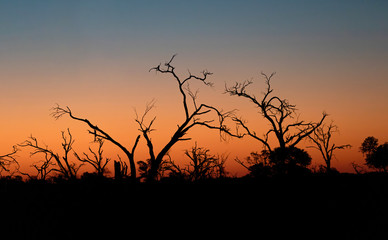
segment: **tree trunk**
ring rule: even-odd
[[[329,160],[327,161],[326,162],[326,166],[327,164],[326,168],[326,172],[329,173],[331,172],[331,161]]]
[[[114,161],[114,172],[115,180],[121,180],[122,178],[122,176],[121,165],[119,161]]]

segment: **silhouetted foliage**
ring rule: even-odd
[[[277,173],[284,174],[302,174],[310,172],[307,168],[311,163],[311,158],[309,154],[305,150],[294,147],[280,148],[280,147],[269,153],[269,157],[270,163],[273,167]]]
[[[152,160],[148,159],[145,161],[137,161],[138,167],[139,177],[142,179],[144,179],[148,177],[149,176],[149,172],[151,168],[151,161]]]
[[[235,160],[250,171],[250,176],[255,177],[263,176],[284,175],[301,175],[311,172],[307,167],[311,164],[311,158],[309,154],[304,150],[296,147],[287,147],[283,149],[279,147],[271,151],[267,150],[263,150],[259,153],[253,151],[250,156],[245,159],[245,162],[238,159]]]
[[[367,157],[375,152],[378,146],[378,139],[372,136],[368,136],[370,137],[365,138],[360,148],[360,150],[363,154],[363,155]]]
[[[325,162],[326,166],[326,172],[328,173],[332,171],[331,162],[335,150],[342,149],[351,148],[351,145],[348,144],[344,145],[337,145],[333,143],[331,143],[333,133],[338,132],[338,127],[332,122],[328,125],[324,124],[317,128],[313,131],[313,134],[309,135],[309,139],[316,145],[314,146],[308,146],[310,147],[319,150]]]
[[[236,163],[237,162],[246,168],[250,173],[248,174],[252,177],[270,176],[273,175],[273,171],[272,166],[270,163],[269,156],[269,151],[265,150],[262,150],[261,153],[255,152],[253,152],[243,161],[238,158],[235,159]]]
[[[374,168],[385,172],[387,171],[388,163],[388,142],[385,143],[381,145],[378,145],[378,139],[377,139],[373,137],[367,137],[362,144],[360,148],[361,151],[365,156],[366,165],[371,168]]]

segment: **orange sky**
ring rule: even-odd
[[[75,2],[53,3],[43,1],[39,3],[27,2],[23,5],[0,3],[0,77],[2,93],[0,97],[0,108],[2,112],[0,147],[0,153],[8,153],[14,144],[20,143],[32,134],[54,149],[60,148],[60,132],[69,127],[76,139],[74,149],[85,152],[92,137],[88,135],[86,126],[66,118],[56,121],[48,115],[55,103],[72,108],[75,114],[89,119],[126,145],[131,147],[138,132],[134,119],[134,108],[141,112],[149,100],[156,99],[156,107],[151,113],[157,117],[152,135],[156,149],[160,149],[184,116],[180,96],[174,79],[147,71],[177,53],[174,63],[179,74],[186,76],[188,68],[194,75],[205,69],[215,73],[208,79],[214,83],[213,89],[193,83],[191,89],[200,88],[198,102],[210,104],[226,110],[239,109],[237,114],[248,120],[248,124],[258,133],[264,133],[269,125],[256,114],[256,109],[248,101],[223,94],[225,83],[230,85],[236,81],[255,80],[249,91],[259,97],[265,86],[259,72],[278,72],[273,79],[274,93],[296,105],[302,118],[308,121],[317,121],[324,110],[329,114],[328,120],[334,120],[341,132],[333,138],[337,144],[352,144],[352,149],[339,151],[332,165],[341,171],[352,172],[351,162],[364,163],[358,148],[365,137],[374,135],[382,143],[388,140],[388,69],[385,65],[388,61],[388,21],[386,13],[387,5],[381,2],[366,5],[360,1],[355,1],[352,6],[334,1],[304,4],[247,2],[243,4],[235,2],[210,3],[205,10],[197,1],[184,6],[177,4],[159,6],[157,2],[152,7],[139,1],[131,5],[123,2]],[[233,161],[234,157],[244,158],[252,151],[261,150],[261,145],[249,139],[232,139],[221,143],[217,132],[196,127],[190,134],[192,141],[178,144],[171,150],[176,159],[183,159],[183,150],[192,146],[196,140],[199,146],[207,146],[214,154],[229,153],[228,170],[233,174],[245,174],[244,169]],[[146,142],[142,139],[136,153],[136,162],[147,157]],[[28,158],[28,149],[23,149],[18,158],[26,170],[33,160]],[[314,164],[323,164],[323,160],[316,151],[309,149]],[[106,145],[107,157],[115,158],[118,151],[115,147]],[[193,9],[193,15],[188,16],[183,13],[186,8]]]

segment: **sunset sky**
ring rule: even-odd
[[[318,121],[323,111],[329,112],[328,122],[333,120],[340,130],[333,140],[338,144],[352,144],[352,149],[339,151],[331,166],[341,171],[352,172],[351,162],[364,163],[359,147],[364,138],[374,135],[382,143],[388,140],[388,1],[329,1],[231,1],[227,0],[199,1],[38,1],[0,0],[0,80],[1,84],[0,107],[2,114],[0,121],[0,154],[10,152],[13,145],[23,142],[31,134],[53,149],[60,148],[60,132],[69,127],[76,141],[74,147],[79,152],[85,151],[93,138],[87,134],[87,127],[66,117],[54,121],[49,110],[56,104],[72,107],[74,114],[90,120],[130,148],[138,133],[134,109],[141,113],[149,101],[156,99],[156,106],[149,116],[157,116],[152,136],[157,151],[164,145],[185,116],[176,82],[164,75],[148,70],[170,59],[173,54],[178,54],[173,63],[181,77],[185,77],[188,73],[197,74],[206,69],[214,73],[209,79],[215,86],[211,88],[193,83],[191,88],[199,88],[198,101],[226,110],[239,109],[236,114],[243,117],[258,134],[264,133],[269,127],[257,113],[257,109],[247,101],[223,94],[225,84],[252,79],[255,83],[247,90],[259,98],[266,85],[259,72],[277,73],[273,79],[274,93],[296,105],[303,120]],[[220,141],[218,132],[197,127],[189,136],[194,138],[189,142],[179,143],[171,150],[175,160],[184,165],[183,151],[197,143],[210,149],[213,154],[229,154],[228,169],[232,174],[243,175],[244,169],[232,160],[236,157],[245,158],[250,152],[262,150],[260,143],[248,139]],[[28,148],[19,153],[18,161],[27,169],[34,159],[28,159]],[[145,140],[141,139],[135,161],[144,160],[147,156]],[[106,145],[106,156],[116,158],[117,153],[124,155],[112,145]],[[325,163],[314,149],[308,149],[315,165]],[[299,147],[305,147],[311,143],[302,142]]]

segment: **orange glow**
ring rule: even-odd
[[[28,79],[31,85],[8,89],[1,103],[1,109],[7,115],[1,119],[2,130],[0,142],[1,152],[7,152],[14,144],[21,143],[31,134],[52,148],[60,150],[60,131],[70,128],[76,141],[74,148],[81,153],[86,150],[93,138],[87,134],[87,126],[66,117],[56,120],[49,116],[51,107],[57,104],[70,106],[76,115],[89,119],[122,143],[130,148],[139,132],[135,120],[134,107],[140,115],[144,110],[146,103],[155,98],[157,104],[148,117],[157,116],[154,126],[156,131],[151,134],[156,152],[161,149],[171,136],[176,127],[183,119],[184,113],[179,92],[175,80],[164,75],[145,72],[132,75],[122,70],[112,70],[105,66],[105,70],[95,68],[89,69],[72,76],[71,81],[67,75],[56,75],[53,81],[54,75],[43,76],[47,82],[47,86],[36,86],[32,83],[37,80],[27,74],[1,76],[7,79]],[[324,85],[319,85],[304,91],[304,80],[286,72],[276,74],[273,80],[274,93],[288,99],[298,107],[301,118],[307,121],[315,121],[319,119],[322,111],[327,111],[330,115],[328,119],[334,119],[340,130],[340,134],[334,136],[334,141],[339,144],[351,144],[353,149],[338,151],[332,166],[344,172],[352,172],[351,162],[363,163],[362,156],[357,149],[365,137],[372,135],[379,138],[381,142],[386,141],[388,112],[383,110],[388,99],[381,89],[369,96],[369,102],[357,94],[363,86],[368,95],[368,87],[363,84],[359,86],[343,86],[333,89]],[[200,88],[198,102],[208,103],[226,111],[238,109],[236,114],[247,120],[250,127],[260,135],[268,129],[268,124],[257,114],[254,106],[243,99],[223,94],[224,81],[228,84],[245,79],[231,70],[214,68],[215,74],[208,79],[216,85],[212,88],[192,83],[191,88]],[[241,175],[247,171],[236,163],[233,158],[245,158],[253,151],[259,151],[263,148],[260,143],[249,138],[221,141],[218,132],[201,127],[194,127],[187,137],[192,137],[192,141],[178,143],[171,151],[172,156],[181,164],[185,164],[183,150],[191,147],[196,140],[198,145],[209,148],[213,154],[224,153],[230,155],[227,164],[229,173]],[[247,91],[259,97],[264,86],[263,79],[257,76],[257,71],[242,69],[246,76],[253,76],[254,83]],[[142,139],[136,153],[136,161],[147,159],[148,154],[144,139]],[[123,155],[118,148],[106,143],[105,156],[117,160],[117,154]],[[19,160],[26,170],[33,160],[28,158],[28,150],[24,149],[19,154]],[[314,164],[324,164],[317,151],[309,149]],[[322,76],[317,82],[323,82],[327,76]],[[310,143],[302,142],[300,146],[305,146]],[[345,89],[354,88],[355,93]],[[182,64],[178,58],[176,63]],[[307,74],[303,78],[310,78]],[[183,75],[188,73],[179,72]]]

